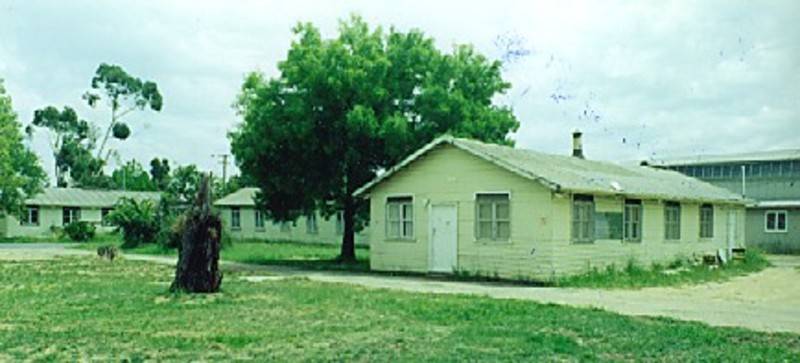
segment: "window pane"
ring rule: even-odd
[[[413,237],[413,223],[411,222],[406,222],[404,223],[403,224],[403,232],[402,237]]]
[[[403,204],[402,206],[403,216],[403,220],[413,220],[413,208],[412,204]]]
[[[396,203],[391,203],[387,204],[387,217],[389,221],[398,221],[400,218],[400,205]]]
[[[488,221],[484,222],[478,222],[478,238],[486,239],[490,239],[492,236],[492,223]]]
[[[492,216],[492,205],[489,203],[479,203],[478,206],[478,219],[481,220],[491,220]]]
[[[509,218],[509,204],[507,203],[500,203],[496,204],[496,218],[499,220],[508,220]]]
[[[786,229],[786,214],[784,213],[778,213],[777,216],[777,229],[782,231]]]
[[[510,223],[508,222],[498,222],[497,225],[497,239],[501,239],[506,240],[510,237]]]
[[[776,214],[772,212],[767,212],[766,215],[766,229],[769,230],[773,230],[777,227],[776,226],[775,220]]]
[[[400,236],[400,223],[398,222],[390,222],[388,223],[387,224],[387,237],[396,238]]]

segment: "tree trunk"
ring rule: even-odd
[[[181,291],[193,293],[213,293],[219,290],[223,274],[219,271],[218,265],[221,242],[222,224],[218,216],[212,214],[210,196],[210,176],[204,176],[201,183],[195,203],[188,212],[181,228],[181,243],[179,247],[179,258],[176,268],[175,279],[170,288],[171,292]]]
[[[355,203],[351,196],[347,196],[344,202],[343,215],[344,229],[341,249],[339,261],[347,263],[356,261],[354,237],[355,231],[354,229],[355,225]]]

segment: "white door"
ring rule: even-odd
[[[457,267],[457,250],[458,246],[457,237],[457,210],[455,205],[447,204],[440,205],[432,205],[431,212],[429,237],[430,245],[430,262],[429,271],[436,272],[451,273],[455,271]]]

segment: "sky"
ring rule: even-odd
[[[153,157],[168,158],[172,165],[197,164],[201,169],[221,173],[220,158],[211,156],[231,153],[227,133],[241,121],[232,106],[246,73],[258,71],[272,77],[278,76],[277,63],[284,59],[293,39],[291,28],[299,22],[312,22],[329,38],[336,38],[338,21],[357,13],[372,26],[394,27],[402,31],[419,29],[435,39],[438,47],[449,53],[456,44],[471,44],[488,58],[503,61],[503,77],[513,85],[507,93],[496,97],[496,104],[511,106],[522,126],[512,135],[517,147],[552,153],[569,154],[573,129],[582,130],[585,156],[590,159],[623,161],[798,148],[800,143],[800,1],[501,1],[148,1],[24,1],[0,0],[0,73],[22,125],[30,124],[34,110],[50,105],[74,107],[81,117],[105,127],[111,118],[108,108],[90,108],[81,100],[99,63],[117,64],[136,77],[157,82],[165,101],[161,112],[139,111],[125,117],[133,132],[129,140],[110,143],[123,160],[136,159],[146,166]],[[52,176],[53,161],[46,132],[40,130],[29,143]]]

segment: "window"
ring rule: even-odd
[[[343,235],[344,231],[344,223],[343,212],[339,210],[336,214],[335,230],[335,234],[338,235]]]
[[[590,243],[594,241],[594,211],[595,209],[593,197],[585,195],[575,195],[573,199],[572,238],[573,242],[586,243]]]
[[[76,222],[80,220],[80,208],[74,207],[64,207],[62,210],[62,225],[65,226],[71,223]]]
[[[641,200],[626,200],[624,208],[623,225],[623,237],[625,241],[632,242],[641,242],[642,220],[642,205]]]
[[[237,230],[241,228],[241,222],[240,218],[241,216],[239,207],[232,207],[231,210],[231,228]]]
[[[412,197],[388,197],[386,205],[386,237],[392,239],[411,239],[415,236],[413,232],[414,226],[414,222],[413,201]]]
[[[309,213],[306,217],[306,233],[309,234],[317,234],[318,232],[318,228],[316,214],[314,213]]]
[[[680,240],[680,222],[681,208],[679,203],[675,202],[667,202],[665,205],[664,215],[665,235],[665,239],[670,240]]]
[[[775,211],[767,211],[765,215],[765,231],[769,233],[787,232],[787,212],[784,210],[779,210]]]
[[[505,193],[495,193],[491,194],[476,194],[476,235],[478,240],[507,241],[510,236],[510,211],[509,194]]]
[[[709,204],[703,204],[700,208],[700,238],[713,238],[713,234],[714,226],[713,222],[714,216],[713,217],[714,211],[713,206]]]
[[[39,206],[27,206],[23,218],[20,222],[21,225],[39,225]]]
[[[264,220],[264,216],[262,211],[261,210],[255,209],[254,214],[254,218],[255,218],[254,222],[255,228],[258,231],[264,231],[265,227]]]
[[[113,211],[113,208],[102,208],[101,211],[101,225],[104,226],[109,226],[111,225],[108,219],[109,214]]]

